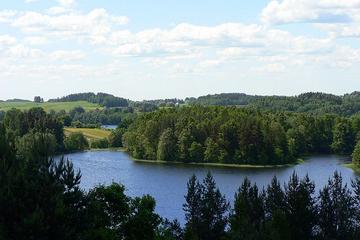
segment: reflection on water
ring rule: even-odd
[[[75,168],[81,170],[82,176],[81,186],[86,189],[96,186],[98,184],[109,184],[113,181],[122,183],[126,186],[127,192],[130,196],[140,196],[146,194],[152,195],[157,200],[157,212],[162,216],[172,219],[177,218],[183,223],[184,216],[182,208],[186,191],[186,184],[189,178],[192,174],[196,174],[199,178],[203,178],[208,171],[211,171],[222,193],[226,195],[229,200],[233,200],[235,192],[245,177],[248,177],[252,182],[256,182],[261,187],[266,186],[275,174],[281,182],[287,181],[294,170],[301,177],[307,174],[314,180],[318,189],[325,185],[328,179],[336,169],[342,174],[344,181],[350,184],[352,179],[355,175],[352,170],[342,165],[350,159],[344,157],[334,156],[318,156],[308,157],[303,164],[285,168],[248,169],[209,167],[180,165],[164,164],[142,163],[132,161],[126,153],[114,151],[89,151],[66,155],[64,156],[72,161]]]

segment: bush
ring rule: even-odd
[[[102,149],[107,148],[109,147],[109,143],[108,139],[104,138],[105,139],[100,139],[92,141],[91,144],[91,148]]]
[[[71,133],[65,140],[64,142],[65,148],[68,151],[73,151],[84,150],[89,148],[89,143],[85,136],[80,132],[74,132],[76,133]]]

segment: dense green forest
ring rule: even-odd
[[[305,113],[275,113],[232,107],[210,107],[194,106],[165,109],[139,116],[124,135],[123,141],[124,145],[135,158],[155,160],[209,163],[261,164],[282,164],[295,162],[298,157],[306,154],[321,153],[352,154],[360,128],[360,116],[354,116],[350,118],[340,117],[336,115],[317,115]]]
[[[197,104],[209,106],[209,105],[228,106],[245,106],[257,109],[273,111],[303,112],[321,114],[329,113],[330,114],[338,114],[344,116],[350,116],[354,114],[360,113],[360,92],[355,92],[341,96],[316,92],[310,92],[291,97],[281,96],[256,96],[239,93],[219,94],[203,96],[198,98],[187,98],[185,102],[192,105]]]

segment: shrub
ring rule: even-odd
[[[89,148],[89,143],[85,136],[80,132],[74,132],[76,133],[71,133],[65,140],[64,142],[65,148],[68,151],[73,151],[84,150]]]

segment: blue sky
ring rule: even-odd
[[[239,1],[201,0],[195,1],[155,0],[151,1],[129,0],[15,0],[0,2],[0,99],[17,98],[33,99],[34,94],[49,98],[85,91],[106,92],[136,100],[175,97],[181,98],[221,92],[242,92],[253,94],[295,95],[308,91],[320,91],[339,94],[360,90],[360,58],[360,0],[337,1],[333,0],[269,0]]]

